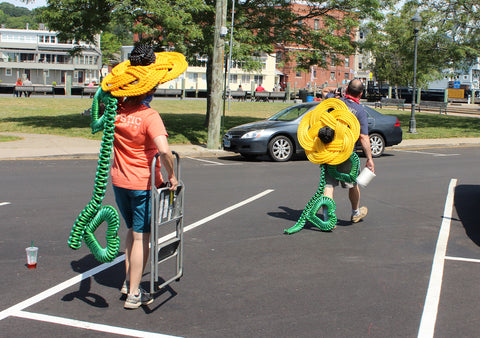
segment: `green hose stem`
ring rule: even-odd
[[[337,166],[333,166],[325,164],[321,164],[321,176],[318,189],[312,198],[308,202],[296,224],[290,228],[284,230],[284,234],[293,234],[303,229],[307,221],[309,221],[323,231],[332,231],[336,226],[337,218],[335,213],[336,209],[336,205],[333,199],[323,195],[326,181],[325,178],[325,173],[327,169],[331,176],[338,180],[345,181],[351,183],[355,182],[358,175],[360,162],[357,154],[353,152],[348,161],[351,161],[352,165],[350,173],[342,173],[337,171]],[[327,216],[326,220],[320,219],[317,215],[318,210],[323,207],[327,209]]]
[[[91,124],[92,134],[97,132],[103,130],[103,133],[100,152],[95,180],[93,195],[91,200],[78,216],[72,228],[68,242],[69,247],[73,249],[79,249],[83,240],[97,260],[103,263],[113,261],[118,254],[120,246],[120,239],[118,235],[118,231],[120,222],[118,213],[114,207],[110,206],[101,206],[107,187],[110,168],[110,161],[113,147],[114,131],[114,125],[117,107],[117,99],[113,97],[110,93],[104,92],[100,87],[96,93],[93,100],[91,112]],[[106,239],[107,246],[103,249],[95,237],[94,232],[104,220],[107,224]],[[100,102],[104,102],[105,110],[103,115],[99,118]]]

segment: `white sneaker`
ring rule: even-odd
[[[368,211],[367,207],[363,206],[359,209],[359,214],[354,216],[355,215],[352,215],[351,220],[352,223],[356,223],[363,219],[368,213]]]
[[[141,306],[142,305],[147,305],[152,303],[153,302],[153,298],[145,291],[141,289],[138,290],[138,295],[130,294],[128,296],[124,304],[124,308],[127,309],[135,309]]]

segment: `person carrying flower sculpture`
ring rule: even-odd
[[[81,211],[72,228],[68,242],[69,247],[76,250],[80,248],[83,240],[95,258],[102,263],[111,262],[118,256],[120,244],[118,230],[120,222],[118,213],[114,207],[102,205],[109,179],[112,148],[114,153],[114,158],[111,173],[116,201],[127,226],[125,257],[126,279],[120,292],[127,295],[124,307],[128,309],[134,309],[153,301],[149,294],[139,288],[140,283],[149,253],[150,217],[151,164],[158,152],[160,160],[154,174],[157,188],[168,186],[171,191],[177,190],[178,182],[174,172],[174,160],[167,141],[167,132],[158,112],[150,108],[150,102],[158,84],[164,83],[180,76],[187,68],[187,62],[182,54],[174,52],[155,53],[152,47],[140,43],[132,51],[128,60],[119,64],[104,78],[93,99],[91,111],[91,125],[92,133],[103,131],[93,195],[86,207]],[[102,247],[94,235],[95,231],[103,222],[107,222],[106,239],[106,248]],[[167,183],[163,180],[159,165],[163,165],[167,174]]]
[[[359,170],[359,159],[357,154],[353,152],[356,142],[359,141],[367,159],[365,166],[375,173],[375,168],[371,152],[366,111],[359,103],[363,90],[363,84],[359,79],[354,79],[348,84],[345,97],[339,98],[330,98],[323,101],[314,109],[303,117],[298,128],[298,141],[304,149],[309,160],[314,163],[321,164],[321,177],[319,187],[316,193],[309,201],[296,224],[283,232],[290,234],[300,231],[308,220],[324,231],[330,231],[335,228],[337,220],[335,213],[336,206],[333,197],[335,187],[339,185],[349,189],[349,197],[352,209],[351,222],[356,223],[363,219],[368,213],[368,209],[364,206],[360,207],[360,191],[356,180]],[[323,220],[316,215],[321,206],[324,210]]]
[[[160,154],[160,161],[166,171],[170,190],[176,190],[178,183],[174,171],[174,161],[167,139],[167,131],[158,112],[148,106],[158,85],[180,76],[186,69],[187,65],[184,55],[173,52],[155,53],[152,47],[140,44],[133,49],[128,60],[116,66],[104,79],[101,84],[103,91],[107,91],[117,98],[125,98],[119,103],[115,120],[114,149],[114,161],[111,172],[116,201],[128,229],[126,238],[125,259],[126,279],[121,291],[127,295],[124,307],[128,309],[134,309],[152,302],[152,297],[139,287],[149,253],[150,229],[150,187],[151,177],[150,166],[156,153]],[[167,184],[162,179],[159,165],[155,181],[164,186]]]

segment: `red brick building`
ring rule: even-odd
[[[312,66],[309,71],[300,71],[295,69],[296,65],[295,61],[289,62],[285,62],[283,67],[278,66],[284,58],[285,54],[297,50],[306,49],[301,46],[295,46],[276,46],[277,68],[281,85],[290,84],[290,88],[321,88],[325,86],[340,86],[348,83],[354,76],[354,55],[346,57],[339,55],[335,57],[344,61],[339,65],[335,65],[333,60],[325,60],[329,63],[326,69],[318,66]],[[311,18],[301,22],[315,30],[321,29],[323,24],[320,18]],[[300,15],[304,12],[308,11],[309,6],[305,3],[296,2],[293,5]],[[338,11],[340,17],[343,14]]]

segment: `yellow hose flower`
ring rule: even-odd
[[[156,54],[155,62],[146,66],[132,66],[129,60],[123,62],[114,67],[111,72],[103,80],[101,84],[102,90],[110,93],[116,97],[128,97],[141,95],[146,93],[153,89],[158,84],[164,83],[176,78],[182,74],[186,70],[188,65],[183,54],[176,52],[161,52]]]
[[[297,133],[300,145],[304,148],[307,156],[310,161],[317,164],[323,164],[336,165],[345,162],[351,155],[354,149],[355,144],[359,137],[360,133],[360,126],[358,120],[349,110],[347,106],[342,100],[331,98],[323,101],[314,109],[305,115],[300,122]],[[318,135],[321,128],[328,127],[334,130],[334,137],[332,141],[328,143],[322,142]]]

